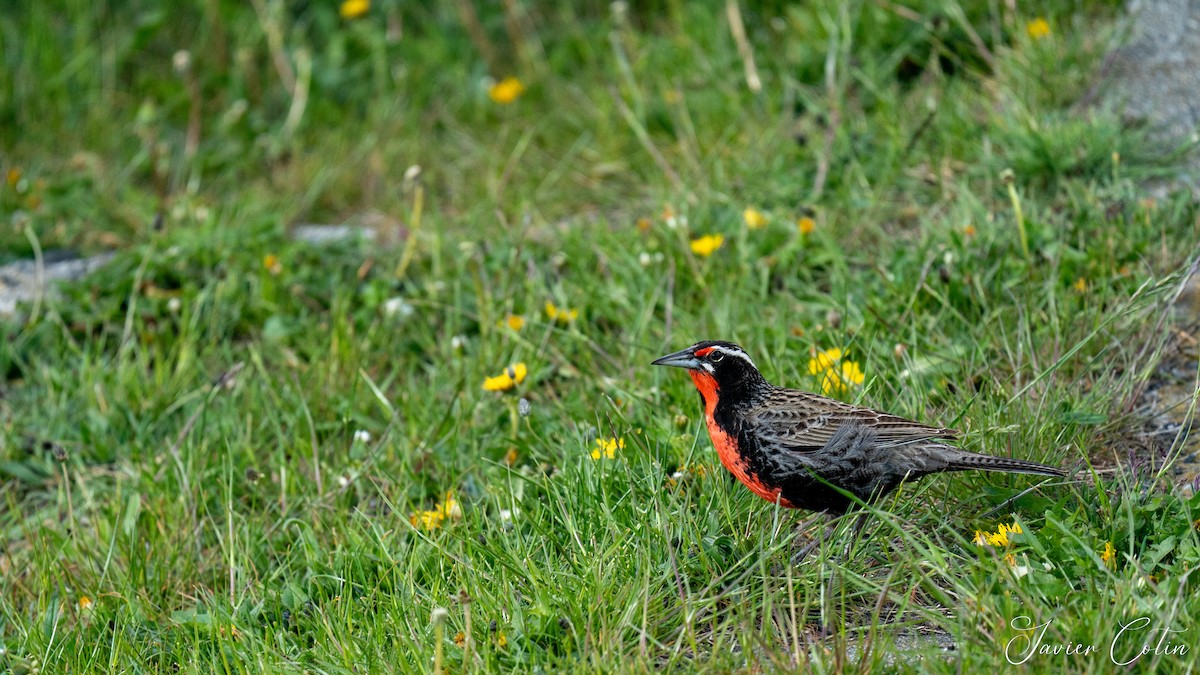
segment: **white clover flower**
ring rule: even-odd
[[[415,308],[402,297],[394,297],[389,299],[384,303],[383,308],[385,315],[390,317],[394,317],[401,320],[409,318],[414,314]]]

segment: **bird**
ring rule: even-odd
[[[782,507],[817,511],[832,517],[842,515],[859,503],[876,501],[906,481],[941,472],[979,470],[1063,477],[1063,469],[1040,463],[971,452],[953,446],[959,433],[951,429],[919,423],[899,416],[799,390],[775,386],[765,379],[745,350],[730,341],[706,340],[652,361],[652,365],[686,368],[701,397],[708,434],[724,467],[755,494]]]

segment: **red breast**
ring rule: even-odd
[[[788,500],[779,498],[781,490],[777,487],[771,487],[758,480],[758,476],[749,472],[737,438],[720,427],[715,419],[714,413],[718,402],[719,388],[717,381],[711,374],[698,370],[689,370],[688,373],[704,400],[706,425],[712,442],[723,465],[741,482],[757,495],[772,503],[778,501],[783,507],[794,508]]]

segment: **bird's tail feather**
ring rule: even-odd
[[[1040,475],[1062,477],[1066,475],[1065,471],[1060,468],[1035,462],[1017,459],[1005,458],[953,449],[955,451],[947,457],[945,471],[979,470]]]

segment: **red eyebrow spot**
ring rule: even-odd
[[[710,354],[715,348],[713,347],[708,347],[697,350],[694,352],[695,356],[700,357],[704,357]]]

